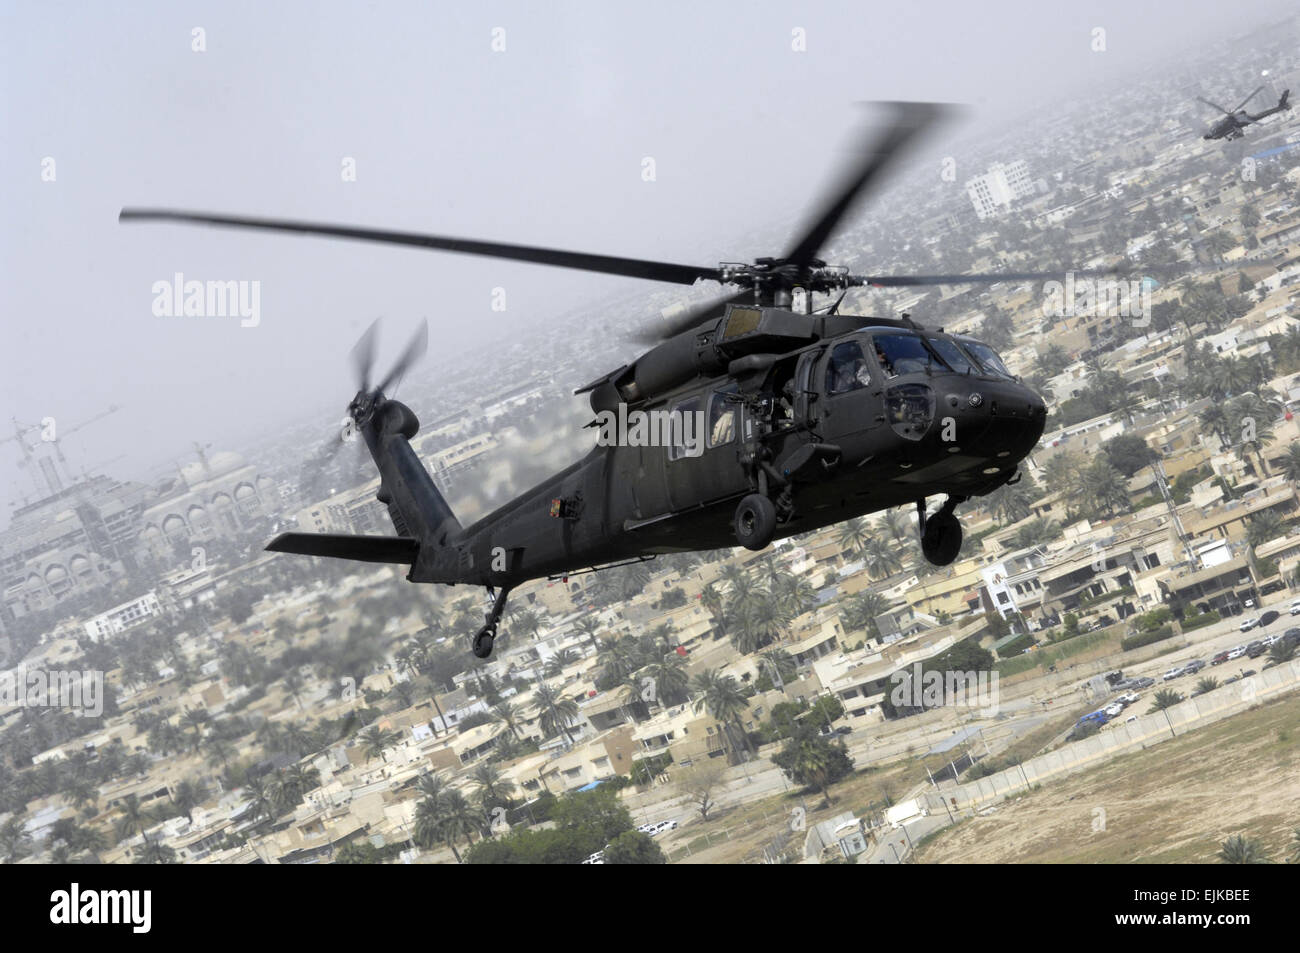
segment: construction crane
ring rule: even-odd
[[[107,409],[94,416],[66,428],[60,428],[55,424],[51,439],[38,441],[30,446],[25,436],[34,431],[44,433],[47,424],[25,425],[11,417],[15,435],[0,439],[0,444],[16,441],[22,450],[23,458],[19,463],[20,468],[30,467],[33,462],[37,462],[40,473],[44,477],[45,486],[34,469],[33,476],[38,493],[53,495],[63,489],[63,482],[49,457],[37,458],[33,452],[43,443],[52,443],[59,462],[70,482],[76,482],[63,452],[61,443],[63,438],[79,431],[120,410],[120,405],[111,404]]]

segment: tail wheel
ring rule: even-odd
[[[734,523],[735,534],[738,541],[744,547],[753,551],[759,551],[767,547],[772,540],[777,526],[777,513],[774,503],[767,497],[760,494],[750,494],[742,499],[737,508]]]
[[[488,658],[491,654],[493,649],[495,634],[495,628],[484,626],[475,636],[473,642],[473,651],[476,657],[483,659]]]

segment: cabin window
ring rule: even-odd
[[[827,365],[825,392],[829,395],[841,394],[870,385],[871,379],[867,363],[860,344],[856,340],[835,345]]]
[[[704,434],[700,432],[704,423],[701,411],[702,398],[693,397],[679,403],[673,407],[670,416],[669,426],[671,433],[671,442],[668,448],[668,460],[673,461],[687,457],[698,457],[701,451]]]
[[[737,387],[733,385],[713,393],[710,397],[709,410],[707,420],[708,445],[710,449],[730,443],[735,439],[739,413],[739,403],[733,400],[729,400],[727,395],[737,393]]]

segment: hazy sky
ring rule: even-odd
[[[782,250],[733,246],[753,227],[799,218],[840,155],[856,100],[929,99],[977,104],[972,118],[1003,122],[1041,104],[1084,95],[1091,86],[1287,13],[1287,2],[1071,3],[1014,2],[874,3],[14,3],[0,2],[0,60],[2,105],[0,291],[5,333],[0,351],[0,436],[8,436],[10,415],[28,424],[53,415],[65,428],[116,403],[123,411],[67,441],[69,458],[92,463],[125,454],[112,470],[142,476],[148,464],[183,455],[194,438],[228,444],[319,408],[342,408],[352,392],[345,356],[362,327],[382,313],[394,338],[426,315],[439,354],[536,327],[575,301],[639,284],[523,265],[364,244],[167,225],[118,225],[121,206],[168,206],[365,224],[707,264]],[[155,317],[153,284],[178,272],[188,279],[260,281],[260,326],[242,328],[238,318]],[[30,489],[13,442],[0,445],[0,502]],[[1092,29],[1106,28],[1106,53],[1091,51]],[[495,287],[506,289],[506,312],[490,309]],[[342,181],[343,158],[355,159],[356,182]],[[655,182],[642,180],[645,157],[655,160]],[[206,51],[193,52],[193,29],[202,28]],[[505,51],[493,51],[493,28],[503,28]],[[806,38],[806,51],[793,50],[797,28]]]

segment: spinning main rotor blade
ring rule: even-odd
[[[418,233],[280,219],[227,215],[179,210],[127,208],[120,212],[119,221],[166,221],[323,236],[424,248],[616,275],[690,285],[701,279],[718,279],[719,271],[714,267],[700,267],[638,259]]]
[[[1233,111],[1234,113],[1242,108],[1255,96],[1264,89],[1263,85],[1258,87],[1237,106]]]
[[[359,391],[370,392],[370,377],[373,370],[374,357],[380,320],[377,318],[367,329],[354,347],[350,355]]]
[[[1217,104],[1198,96],[1197,99],[1204,104],[1210,106],[1216,110],[1225,114],[1230,114],[1228,110],[1225,109]]]
[[[428,345],[428,327],[427,320],[422,320],[420,326],[392,368],[375,388],[380,391],[385,391],[392,382],[402,377],[410,367],[426,354]]]
[[[838,188],[833,191],[819,213],[805,229],[786,255],[784,260],[804,267],[817,258],[817,253],[834,232],[843,217],[856,200],[881,174],[890,164],[898,159],[908,145],[950,111],[950,107],[936,103],[912,102],[887,103],[894,114],[887,129],[857,163],[848,170]]]

